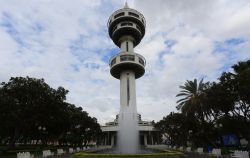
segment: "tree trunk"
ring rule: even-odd
[[[87,139],[85,139],[84,142],[84,147],[87,147]]]
[[[9,144],[8,149],[14,149],[15,147],[16,140],[18,139],[20,135],[20,131],[19,128],[15,128],[14,133],[11,138]]]

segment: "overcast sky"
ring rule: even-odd
[[[62,86],[70,91],[67,97],[67,101],[83,108],[92,116],[96,117],[101,124],[114,119],[119,110],[119,80],[110,76],[108,61],[111,56],[120,51],[109,38],[107,30],[107,20],[114,11],[124,6],[124,0],[14,0],[0,0],[0,82],[7,81],[13,76],[27,76],[39,78],[44,78],[46,82],[54,88]],[[135,52],[142,54],[147,59],[146,71],[145,75],[136,81],[137,87],[137,103],[138,111],[144,120],[153,120],[157,121],[172,111],[176,111],[175,107],[177,98],[175,96],[179,90],[179,86],[187,80],[199,79],[204,78],[205,81],[215,81],[223,71],[231,71],[231,66],[239,61],[249,59],[250,55],[250,0],[244,0],[128,0],[129,6],[138,10],[145,16],[147,23],[146,33],[140,44],[135,48]]]

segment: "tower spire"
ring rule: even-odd
[[[124,8],[129,8],[127,1],[127,0],[125,2]]]

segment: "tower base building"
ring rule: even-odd
[[[159,130],[153,127],[153,121],[143,121],[140,114],[138,114],[138,118],[139,136],[139,144],[143,146],[160,144],[161,142],[161,136],[162,136]],[[101,145],[110,146],[115,147],[117,144],[117,137],[118,133],[117,133],[119,129],[118,124],[118,115],[116,115],[116,119],[114,121],[106,123],[105,125],[101,127],[102,132],[103,136],[102,135]]]

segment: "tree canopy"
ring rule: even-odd
[[[155,124],[163,133],[167,133],[172,141],[173,144],[180,145],[187,145],[187,141],[191,141],[192,145],[195,146],[211,144],[218,147],[218,138],[225,134],[235,134],[240,138],[244,138],[250,142],[250,60],[246,61],[242,61],[232,66],[234,72],[223,72],[216,82],[208,82],[204,83],[202,78],[199,82],[196,78],[192,81],[187,80],[184,84],[180,86],[180,93],[175,96],[179,98],[177,102],[177,109],[181,113],[171,113]],[[181,128],[175,128],[174,132],[170,126],[179,127]],[[183,138],[178,141],[180,137],[185,137],[186,139]],[[181,121],[176,120],[176,116]],[[179,137],[175,137],[176,132]]]
[[[95,118],[90,117],[87,112],[82,110],[82,108],[66,102],[66,96],[69,91],[60,86],[56,89],[49,86],[43,79],[39,79],[27,77],[13,77],[7,82],[2,82],[0,86],[0,141],[4,142],[9,145],[10,149],[14,147],[16,142],[26,143],[32,140],[40,141],[44,144],[53,142],[77,144],[87,143],[89,141],[95,139],[100,132],[100,126]]]

